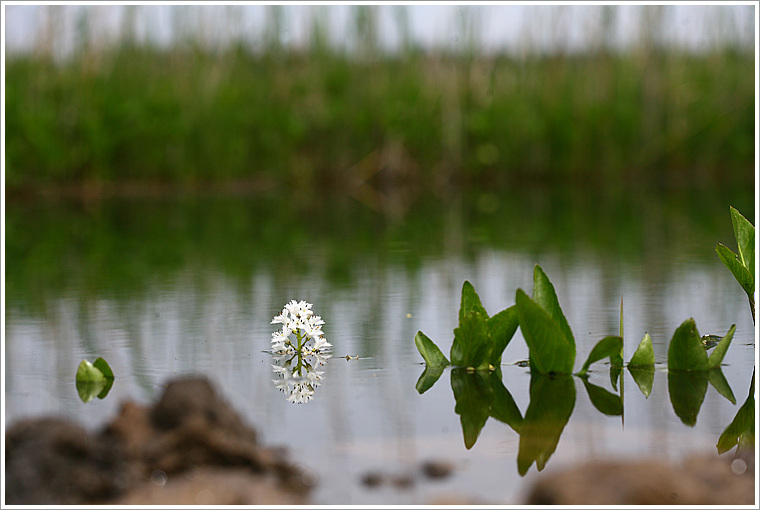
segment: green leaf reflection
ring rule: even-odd
[[[642,366],[632,366],[629,364],[628,369],[632,377],[646,399],[650,395],[653,385],[655,369],[654,371],[654,365]]]
[[[79,365],[75,377],[75,381],[77,392],[81,400],[86,403],[92,400],[96,397],[102,399],[106,397],[112,387],[114,379],[114,375],[108,363],[100,356],[93,364],[84,359]]]
[[[619,416],[623,414],[623,402],[620,396],[609,391],[599,386],[590,383],[587,377],[580,377],[586,389],[591,402],[597,410],[606,415],[611,416]]]
[[[731,423],[728,425],[719,438],[716,446],[720,455],[738,445],[739,449],[748,448],[754,448],[755,442],[755,408],[754,387],[755,375],[753,370],[748,397],[739,409]]]
[[[555,451],[561,435],[574,409],[576,392],[573,377],[565,373],[552,376],[540,374],[532,374],[530,384],[530,402],[521,426],[518,459],[518,471],[521,476],[526,474],[534,461],[539,471],[543,470],[548,460]]]

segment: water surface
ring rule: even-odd
[[[351,200],[327,200],[322,206],[282,207],[282,199],[222,198],[108,201],[101,203],[9,204],[7,213],[6,318],[6,421],[42,414],[61,415],[93,428],[111,419],[126,398],[147,402],[159,395],[166,381],[177,375],[200,372],[211,378],[226,398],[256,428],[265,444],[288,446],[291,457],[316,478],[315,504],[427,503],[446,493],[490,503],[517,503],[532,480],[560,467],[590,458],[655,456],[675,460],[694,452],[714,452],[717,440],[746,398],[755,362],[753,325],[744,293],[713,252],[717,241],[734,247],[727,201],[665,197],[643,209],[638,201],[589,200],[581,195],[517,193],[513,196],[477,195],[421,203],[389,217]],[[543,472],[532,465],[524,477],[516,469],[520,436],[504,423],[489,418],[472,449],[466,449],[452,389],[450,368],[430,390],[420,396],[414,387],[424,367],[412,339],[421,329],[448,355],[457,321],[462,282],[469,279],[491,315],[513,304],[517,287],[531,293],[534,264],[540,264],[553,282],[577,343],[576,370],[599,339],[618,333],[621,295],[624,301],[625,361],[629,359],[646,331],[652,336],[657,362],[651,396],[645,397],[627,371],[623,371],[623,416],[605,416],[592,403],[581,379],[573,378],[575,401],[571,416]],[[334,348],[311,402],[292,405],[274,385],[273,359],[267,351],[274,326],[269,323],[289,299],[307,299],[326,322],[324,332]],[[736,323],[736,334],[721,368],[737,400],[734,405],[709,384],[694,426],[685,425],[675,412],[668,393],[667,346],[676,327],[693,316],[701,334],[723,334]],[[529,356],[519,329],[503,355],[502,381],[524,415],[529,403],[530,370],[518,364]],[[82,404],[73,381],[79,361],[104,356],[117,378],[107,398]],[[441,481],[429,481],[418,472],[421,462],[440,459],[453,464],[454,474]],[[368,472],[413,477],[411,487],[387,483],[370,489],[360,482]],[[589,382],[617,395],[604,362],[594,363]]]

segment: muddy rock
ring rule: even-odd
[[[546,505],[550,504],[571,505],[745,505],[754,503],[754,457],[749,463],[744,457],[718,456],[707,455],[690,458],[678,465],[660,460],[612,461],[592,461],[551,473],[547,473],[532,486],[527,496],[526,504]]]
[[[125,401],[118,415],[99,432],[90,434],[81,427],[53,418],[22,421],[8,429],[6,436],[6,501],[10,504],[304,504],[311,484],[301,470],[290,463],[284,450],[259,445],[255,431],[216,392],[208,380],[202,377],[185,377],[169,382],[159,400],[151,407]]]

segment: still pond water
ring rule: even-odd
[[[653,456],[674,461],[692,453],[714,452],[716,442],[747,396],[755,362],[754,328],[745,295],[713,252],[717,241],[735,248],[727,201],[665,198],[641,208],[639,200],[620,201],[521,193],[513,197],[471,196],[420,205],[395,216],[384,215],[352,200],[332,200],[299,209],[280,199],[217,198],[7,205],[6,251],[5,398],[6,424],[27,416],[55,413],[94,429],[114,416],[124,399],[148,402],[159,395],[166,380],[181,374],[203,373],[213,380],[223,395],[258,431],[264,444],[287,446],[292,460],[308,468],[317,482],[312,496],[318,504],[425,504],[446,493],[497,505],[520,503],[529,484],[547,472],[587,459]],[[516,465],[521,437],[505,423],[489,418],[471,450],[465,447],[449,370],[422,396],[414,387],[424,367],[412,339],[420,329],[448,355],[457,321],[462,282],[470,280],[491,315],[513,304],[518,287],[531,293],[534,264],[540,264],[553,283],[577,343],[576,371],[598,339],[618,333],[621,295],[624,301],[624,361],[629,360],[646,331],[652,336],[657,363],[650,395],[646,398],[626,369],[618,386],[612,387],[606,362],[594,363],[589,382],[623,398],[623,415],[605,415],[594,406],[582,380],[574,376],[575,402],[555,450],[540,473],[534,463],[522,477]],[[275,385],[274,360],[268,350],[274,326],[269,322],[290,299],[307,300],[325,321],[324,332],[334,347],[311,401],[294,405]],[[676,327],[692,316],[701,334],[725,334],[734,323],[737,330],[722,367],[737,404],[733,404],[709,384],[693,427],[677,416],[668,391],[667,346]],[[524,416],[530,401],[526,345],[519,330],[503,354],[502,381]],[[81,402],[73,379],[80,360],[101,357],[109,362],[117,378],[107,398]],[[425,479],[419,465],[431,459],[450,463],[453,473],[442,480]],[[368,473],[381,474],[387,482],[370,488],[361,480]],[[749,219],[755,215],[751,204],[734,203]],[[392,482],[401,476],[412,482],[402,486]]]

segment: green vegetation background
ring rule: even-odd
[[[208,47],[191,38],[166,49],[125,38],[120,44],[100,48],[83,42],[70,59],[56,59],[52,50],[8,57],[6,71],[6,183],[9,193],[66,185],[161,184],[202,187],[212,183],[234,183],[242,190],[279,185],[301,191],[354,190],[369,180],[381,194],[422,194],[451,185],[493,190],[525,182],[579,183],[607,189],[748,189],[754,183],[754,51],[728,45],[694,55],[649,42],[625,52],[611,52],[602,47],[584,54],[510,56],[506,54],[487,55],[465,41],[457,51],[422,50],[410,44],[395,54],[381,51],[370,28],[356,38],[354,52],[329,44],[323,21],[315,17],[311,45],[302,51],[281,45],[276,37],[255,51],[240,40],[221,49]],[[359,29],[370,21],[361,17],[373,11],[358,10],[355,21]]]

